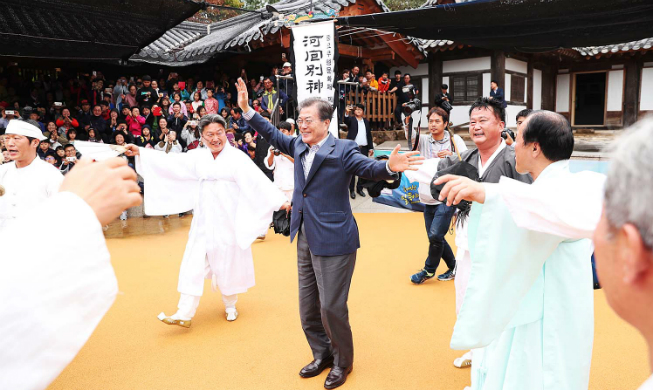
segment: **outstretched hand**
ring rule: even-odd
[[[140,154],[138,146],[137,146],[133,144],[128,144],[125,146],[126,150],[124,154],[128,156],[128,157],[132,157]]]
[[[393,150],[390,155],[388,162],[388,166],[392,171],[397,172],[403,172],[407,170],[411,170],[415,171],[418,170],[418,165],[421,165],[423,163],[424,157],[420,156],[416,156],[420,153],[417,151],[413,151],[400,154],[399,153],[401,146],[397,145]]]
[[[463,176],[451,175],[445,175],[435,180],[433,184],[438,185],[446,183],[439,196],[438,200],[443,202],[446,200],[447,206],[455,205],[459,204],[462,200],[466,200],[481,203],[485,203],[485,187],[480,183]]]
[[[245,112],[249,111],[250,107],[249,106],[249,101],[247,87],[245,83],[242,78],[238,78],[236,85],[238,93],[238,106]]]

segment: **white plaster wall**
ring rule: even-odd
[[[528,78],[525,78],[524,88],[524,102],[527,103],[528,103]]]
[[[450,114],[450,121],[452,126],[457,126],[469,122],[469,109],[472,107],[469,105],[454,105],[454,107]]]
[[[429,107],[422,107],[422,116],[420,124],[420,128],[424,128],[428,129],[428,121],[427,116],[429,109]]]
[[[508,70],[525,74],[527,74],[527,62],[522,61],[511,58],[506,58],[505,63],[505,69]]]
[[[511,99],[511,75],[509,74],[505,74],[505,85],[503,86],[504,92],[504,96],[506,101],[510,101]]]
[[[402,71],[402,74],[408,73],[412,76],[428,76],[428,63],[420,63],[416,69],[411,66],[394,67],[390,68],[389,75],[390,78],[394,78],[394,74],[396,70]]]
[[[452,84],[451,86],[449,79],[450,81],[449,77],[446,77],[446,76],[442,78],[442,84],[447,84],[449,87],[450,88],[449,93],[451,93]]]
[[[429,77],[425,77],[420,81],[422,81],[421,85],[422,97],[422,103],[428,104],[430,100],[429,99],[430,94],[429,87]]]
[[[534,110],[541,110],[542,106],[542,70],[533,69],[533,102],[532,106]]]
[[[645,68],[642,70],[641,93],[640,110],[653,110],[653,68]]]
[[[559,74],[557,77],[556,107],[556,112],[570,112],[570,103],[569,105],[570,97],[570,81],[571,79],[569,74]]]
[[[489,97],[490,95],[491,85],[490,87],[491,79],[491,73],[483,73],[483,84],[482,88],[484,98],[485,97]]]
[[[624,77],[624,70],[615,70],[608,72],[608,86],[607,107],[607,111],[622,111],[623,107],[623,99]]]
[[[443,61],[443,73],[465,72],[472,71],[476,71],[487,70],[491,69],[491,57],[477,57],[479,58],[463,59],[459,60]]]
[[[517,125],[516,120],[516,115],[522,110],[526,109],[527,107],[528,106],[524,106],[508,105],[506,109],[506,126],[509,127],[516,128]]]

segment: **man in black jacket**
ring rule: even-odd
[[[363,117],[364,113],[364,105],[359,103],[353,107],[354,114],[353,118],[351,115],[352,107],[347,107],[346,110],[343,122],[348,128],[347,139],[355,141],[358,145],[359,150],[363,155],[372,156],[373,154],[373,142],[371,132],[371,127],[369,121]],[[354,191],[356,176],[352,176],[349,188],[350,190],[350,197],[355,200],[356,194]],[[360,177],[356,186],[356,191],[361,197],[365,197],[365,193],[363,191],[362,180]]]
[[[147,75],[142,77],[143,87],[138,90],[136,95],[136,99],[138,103],[141,108],[145,106],[152,108],[153,105],[158,103],[159,99],[158,94],[155,89],[151,87],[151,77]]]
[[[441,88],[441,92],[435,96],[435,104],[443,109],[448,113],[450,113],[452,106],[452,100],[451,96],[448,92],[448,84],[442,84]]]

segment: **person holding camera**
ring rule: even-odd
[[[60,172],[65,175],[72,169],[77,161],[77,150],[73,144],[67,144],[64,148],[65,156],[60,167]]]
[[[136,99],[140,107],[145,106],[151,107],[159,102],[159,97],[158,93],[151,85],[151,76],[145,75],[142,79],[143,87],[138,90],[136,95]]]
[[[184,150],[176,137],[177,131],[171,130],[164,136],[164,140],[159,142],[155,147],[155,150],[163,151],[166,153],[180,153]]]
[[[187,146],[187,150],[191,150],[199,147],[201,140],[201,135],[199,131],[198,122],[199,119],[196,113],[193,119],[187,122],[182,130],[181,135],[181,139],[185,142]]]
[[[373,141],[371,133],[371,127],[369,121],[364,117],[364,105],[359,103],[354,106],[350,106],[346,107],[343,123],[347,126],[348,130],[347,139],[353,140],[357,143],[359,151],[365,156],[373,156],[374,152]],[[356,195],[354,191],[355,187],[357,193],[362,197],[366,196],[363,190],[363,179],[359,178],[356,186],[356,176],[353,174],[349,186],[349,190],[351,199],[355,199]],[[353,110],[354,117],[351,116]]]
[[[266,168],[272,170],[274,175],[274,183],[286,196],[291,203],[294,189],[294,158],[284,153],[272,146],[270,146],[268,153],[264,161]],[[291,124],[287,122],[281,122],[278,129],[286,136],[294,137]]]

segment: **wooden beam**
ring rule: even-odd
[[[529,109],[533,109],[533,96],[534,92],[533,83],[534,85],[533,78],[534,80],[533,73],[533,64],[532,59],[527,59],[528,63],[527,68],[527,89],[526,93],[527,99],[527,108]]]
[[[281,42],[283,47],[286,48],[290,48],[290,32],[288,29],[284,28],[282,31]]]
[[[338,49],[340,55],[349,57],[360,58],[364,57],[368,50],[360,46],[348,45],[349,44],[338,43]]]
[[[625,87],[623,117],[623,125],[627,127],[635,123],[638,119],[639,107],[639,101],[641,77],[641,64],[633,58],[627,58],[625,61]]]
[[[442,78],[442,60],[436,55],[431,55],[428,57],[429,73],[429,96],[430,100],[428,103],[432,108],[435,104],[435,97],[437,93],[441,90]]]
[[[387,35],[382,35],[381,38],[385,43],[389,47],[403,60],[409,65],[413,67],[413,68],[417,68],[419,64],[420,56],[416,56],[407,50],[410,43],[406,43],[400,40],[397,40],[396,37],[391,37]]]
[[[497,50],[493,52],[492,57],[492,71],[491,69],[492,80],[494,80],[498,83],[499,87],[505,90],[505,52]]]

